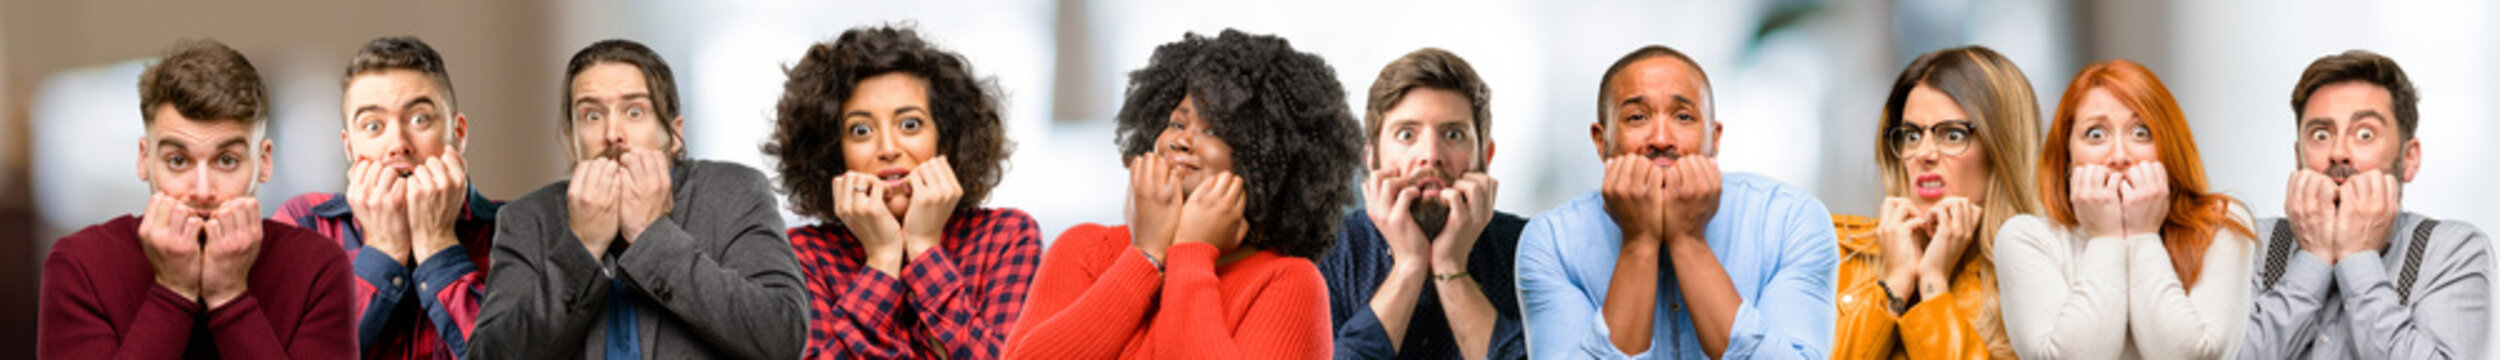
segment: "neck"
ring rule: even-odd
[[[1220,255],[1216,264],[1220,266],[1227,265],[1246,258],[1256,254],[1260,250],[1247,246],[1237,246],[1232,249]]]

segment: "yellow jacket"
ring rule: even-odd
[[[1951,287],[1944,296],[1924,300],[1898,316],[1891,312],[1884,288],[1878,282],[1883,273],[1882,248],[1875,237],[1878,220],[1861,216],[1835,215],[1833,219],[1840,243],[1841,260],[1837,280],[1837,308],[1839,317],[1834,340],[1833,359],[2016,359],[1998,314],[1994,264],[1982,255],[1982,246],[1968,247],[1954,276]],[[1900,294],[1905,298],[1915,294]]]

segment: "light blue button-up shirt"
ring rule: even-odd
[[[1728,172],[1724,177],[1718,212],[1705,226],[1705,237],[1743,301],[1738,310],[1724,354],[1724,358],[1827,359],[1835,326],[1834,281],[1838,251],[1828,208],[1807,192],[1758,175]],[[1654,333],[1648,352],[1625,355],[1609,341],[1609,330],[1600,311],[1622,243],[1622,229],[1606,214],[1601,194],[1593,191],[1533,218],[1521,235],[1515,266],[1532,359],[1706,359],[1671,267],[1662,263]]]

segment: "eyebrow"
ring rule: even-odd
[[[239,147],[248,147],[249,143],[248,140],[242,137],[232,137],[219,142],[214,148],[221,149]],[[187,143],[181,142],[169,138],[165,139],[160,139],[156,142],[156,146],[160,148],[169,147],[173,148],[177,151],[188,151],[189,147]]]
[[[578,107],[587,104],[598,104],[603,103],[598,98],[585,95],[576,95],[576,97],[572,102],[573,106]],[[642,100],[647,101],[651,99],[651,95],[647,92],[639,92],[625,94],[617,97],[621,101],[625,101]]]
[[[2363,119],[2376,119],[2383,122],[2385,120],[2385,116],[2374,109],[2364,109],[2355,111],[2352,115],[2352,118],[2357,122]]]
[[[439,106],[436,100],[430,96],[421,96],[419,97],[408,101],[402,105],[402,109],[409,108],[413,108],[419,105],[430,105]]]
[[[2327,117],[2312,117],[2302,121],[2300,127],[2304,128],[2315,127],[2331,127],[2333,123],[2332,119]]]

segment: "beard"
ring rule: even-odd
[[[2339,185],[2348,182],[2350,177],[2358,175],[2364,171],[2348,163],[2337,163],[2329,166],[2323,173],[2336,181]],[[2396,157],[2387,168],[2381,170],[2386,174],[2393,176],[2401,176],[2399,171],[2405,167],[2405,160],[2401,157]],[[2342,199],[2337,199],[2330,202],[2334,205],[2340,207]],[[2395,185],[2401,187],[2403,182],[2399,181]]]
[[[1418,227],[1428,236],[1437,235],[1448,225],[1449,214],[1452,210],[1449,203],[1439,196],[1419,196],[1409,208],[1409,214],[1415,221]],[[1409,176],[1409,183],[1415,183],[1427,179],[1438,180],[1442,194],[1454,191],[1455,177],[1436,167],[1428,167]]]
[[[1417,225],[1427,236],[1439,235],[1447,225],[1449,215],[1451,207],[1439,198],[1424,198],[1411,205],[1409,211],[1411,216],[1415,221]]]

